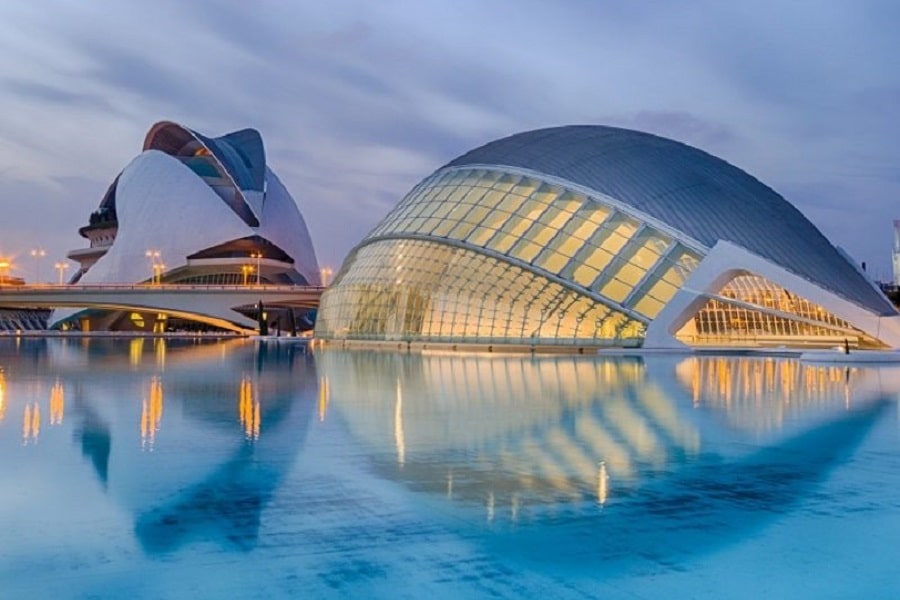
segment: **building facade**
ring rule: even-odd
[[[315,333],[323,339],[446,343],[674,347],[715,345],[734,346],[828,346],[846,342],[854,347],[879,348],[900,346],[900,317],[892,304],[855,264],[784,198],[745,172],[694,147],[646,133],[602,126],[569,126],[527,132],[500,139],[464,154],[421,181],[351,252],[322,301]]]
[[[114,180],[87,224],[78,231],[90,244],[69,254],[81,266],[71,279],[73,283],[279,284],[320,285],[319,268],[306,224],[291,195],[267,164],[263,140],[257,130],[245,129],[212,139],[178,124],[165,121],[153,125],[144,139],[143,150]],[[51,326],[77,326],[90,318],[95,329],[165,329],[166,315],[65,309],[54,312]]]

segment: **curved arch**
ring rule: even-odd
[[[256,227],[260,226],[259,216],[244,192],[251,191],[258,191],[252,182],[247,182],[248,177],[241,178],[239,170],[240,161],[228,159],[223,151],[220,140],[203,136],[179,124],[169,121],[162,121],[153,125],[145,137],[143,151],[156,150],[186,160],[208,159],[212,161],[218,173],[226,180],[234,191],[232,198],[219,194],[223,201],[249,226]]]
[[[131,311],[151,311],[158,314],[164,314],[168,316],[205,324],[241,334],[249,334],[255,331],[256,324],[252,320],[242,317],[240,320],[243,326],[234,322],[238,319],[232,320],[190,311],[184,311],[170,308],[150,307],[142,305],[123,303],[105,303],[91,306],[90,308],[74,312],[68,316],[53,323],[50,327],[55,328],[63,321],[78,319],[81,314],[88,310]],[[64,304],[59,303],[59,307],[68,307]],[[69,308],[76,307],[70,304]]]

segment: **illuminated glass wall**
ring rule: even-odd
[[[340,282],[328,291],[317,320],[317,334],[324,338],[381,340],[503,342],[584,342],[588,341],[625,343],[642,339],[644,324],[553,281],[500,259],[462,248],[421,240],[395,240],[381,241],[362,247],[352,259],[352,266],[344,272]]]
[[[508,341],[544,339],[622,343],[642,337],[645,326],[678,290],[702,256],[657,229],[597,199],[530,177],[483,169],[459,169],[438,172],[413,189],[351,256],[322,302],[317,333],[325,338]]]
[[[818,305],[798,296],[762,277],[750,273],[733,278],[716,296],[711,298],[677,334],[676,338],[688,344],[751,344],[804,343],[829,346],[846,341],[854,347],[878,348],[885,345],[852,327],[850,323],[838,318]]]

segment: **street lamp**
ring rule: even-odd
[[[263,255],[261,251],[256,251],[251,253],[250,257],[256,259],[256,285],[261,285],[261,273],[260,262]]]
[[[247,286],[248,280],[248,275],[254,271],[254,267],[251,265],[241,265],[241,269],[243,277],[243,285]]]
[[[151,275],[151,284],[155,283],[158,275],[158,263],[161,262],[161,255],[160,251],[156,250],[149,249],[145,252],[145,256],[149,259],[150,263]]]
[[[64,280],[64,274],[65,270],[69,268],[69,264],[64,262],[56,262],[54,265],[58,273],[58,284],[63,286]]]
[[[46,251],[41,247],[30,250],[30,254],[35,260],[35,283],[38,284],[40,283],[40,267],[41,259],[46,256]]]
[[[157,285],[161,284],[161,274],[166,269],[166,265],[160,262],[159,262],[154,265],[154,278]]]
[[[9,282],[9,275],[12,264],[8,259],[0,259],[0,284],[7,283]]]
[[[327,267],[322,267],[320,271],[321,273],[322,286],[324,287],[327,286],[328,279],[333,272],[331,268],[326,266]]]

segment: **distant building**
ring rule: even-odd
[[[257,130],[245,129],[212,139],[178,124],[166,121],[155,124],[146,135],[142,152],[114,180],[86,225],[78,230],[90,246],[70,252],[68,257],[81,265],[71,282],[86,283],[140,283],[219,284],[270,283],[320,285],[320,274],[312,243],[304,220],[290,194],[268,166],[262,139]],[[68,309],[55,311],[50,326],[60,326],[66,322],[76,326],[88,314],[99,329],[158,329],[165,327],[166,315]]]
[[[448,163],[416,185],[351,253],[321,302],[315,333],[326,340],[467,344],[682,347],[689,346],[830,346],[847,342],[855,347],[900,347],[900,314],[864,272],[785,199],[745,172],[696,148],[646,133],[602,126],[568,126],[525,132],[488,143]]]
[[[31,309],[27,308],[15,309],[6,309],[0,308],[0,332],[5,331],[41,331],[47,329],[47,321],[51,311],[44,309]]]

